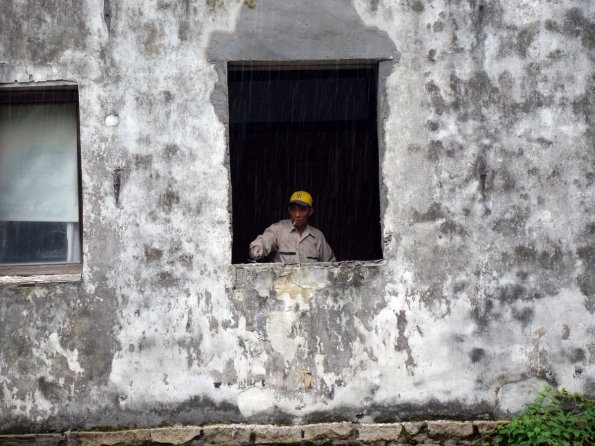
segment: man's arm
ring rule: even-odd
[[[335,256],[331,248],[327,242],[323,234],[321,233],[320,259],[321,262],[335,262],[336,260]]]
[[[251,260],[260,260],[268,256],[272,252],[278,250],[278,245],[277,236],[272,225],[265,230],[263,234],[258,236],[254,241],[250,243],[250,248],[249,253]]]

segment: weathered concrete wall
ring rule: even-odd
[[[589,1],[478,0],[332,1],[257,0],[253,10],[235,1],[7,1],[0,18],[0,84],[69,80],[79,84],[84,227],[84,267],[81,281],[66,283],[11,284],[5,277],[0,286],[0,432],[29,431],[129,424],[145,426],[174,422],[194,424],[213,421],[302,423],[333,419],[375,422],[437,416],[462,417],[502,415],[518,410],[528,394],[548,383],[595,396],[595,250],[593,121],[595,8]],[[386,58],[381,143],[385,261],[304,267],[232,266],[225,115],[225,59],[270,60]],[[118,204],[113,197],[113,173],[121,168],[122,188]]]

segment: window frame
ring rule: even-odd
[[[281,266],[285,268],[324,266],[335,266],[341,264],[355,264],[373,266],[383,265],[386,261],[383,218],[386,208],[386,198],[382,168],[385,152],[384,129],[381,117],[385,115],[387,107],[386,96],[386,82],[394,63],[393,58],[353,59],[330,60],[226,60],[219,66],[220,86],[224,92],[225,112],[222,117],[226,127],[226,163],[228,167],[229,187],[228,193],[230,200],[228,210],[231,226],[231,235],[230,262],[232,266],[242,268],[265,268],[275,266]],[[233,262],[233,246],[236,235],[233,229],[233,186],[231,176],[231,122],[229,82],[230,72],[239,70],[260,71],[266,72],[270,70],[287,71],[315,71],[338,70],[348,70],[367,69],[372,69],[374,73],[371,79],[375,82],[375,149],[377,154],[378,210],[379,225],[378,230],[380,256],[376,258],[369,258],[343,259],[332,262],[321,262],[288,264],[269,262]]]
[[[84,254],[83,245],[82,175],[81,162],[80,125],[80,109],[78,84],[73,82],[45,82],[43,83],[28,83],[0,84],[0,104],[41,104],[49,102],[53,96],[64,102],[72,102],[76,103],[77,173],[77,189],[80,260],[76,262],[60,263],[40,263],[36,262],[26,263],[10,263],[0,264],[0,283],[7,281],[12,282],[11,278],[17,276],[24,276],[30,278],[24,282],[67,282],[79,280],[82,272]],[[43,100],[35,99],[35,95],[42,91],[50,97]],[[36,280],[33,276],[40,276],[40,280]],[[52,276],[56,276],[56,280],[52,280]]]

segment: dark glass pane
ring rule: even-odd
[[[66,262],[68,253],[67,224],[58,222],[0,222],[0,263],[37,263]]]

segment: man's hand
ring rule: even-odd
[[[263,258],[264,255],[262,246],[256,245],[250,249],[250,250],[249,254],[251,259],[255,260],[259,260]]]

